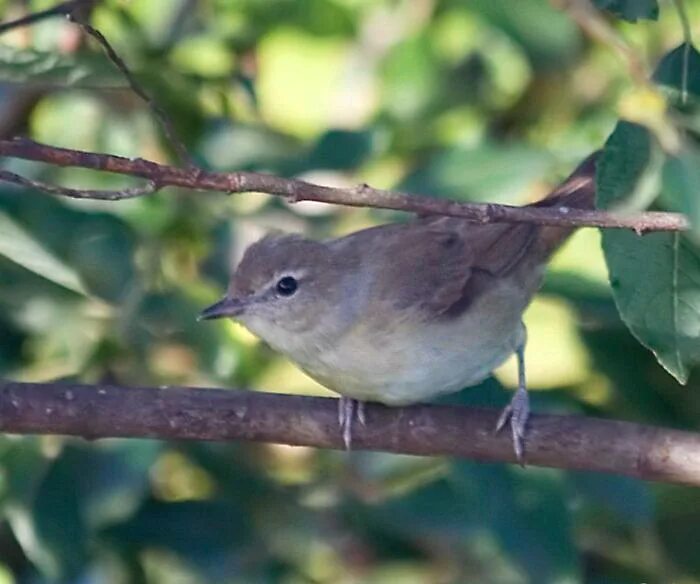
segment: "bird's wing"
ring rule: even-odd
[[[524,224],[511,225],[507,224],[472,225],[451,218],[421,219],[384,233],[384,237],[376,238],[374,248],[370,253],[383,255],[382,261],[376,263],[383,266],[382,272],[375,275],[372,299],[394,310],[418,310],[428,318],[461,313],[498,278],[506,276],[519,262],[531,248],[537,237],[536,227]]]

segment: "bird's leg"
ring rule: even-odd
[[[529,400],[526,384],[524,351],[525,345],[524,339],[516,350],[518,369],[518,388],[510,402],[503,410],[498,420],[496,427],[497,433],[508,423],[511,429],[514,450],[518,461],[521,466],[524,466],[524,445],[526,434],[526,427],[530,413]]]
[[[364,427],[366,422],[364,402],[347,397],[341,396],[338,402],[338,421],[342,434],[343,440],[346,450],[351,450],[352,436],[352,426],[355,416]]]

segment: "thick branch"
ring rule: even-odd
[[[184,388],[131,388],[69,384],[37,384],[0,381],[0,431],[17,434],[58,434],[80,436],[90,439],[113,437],[138,437],[219,441],[247,440],[340,449],[342,445],[337,418],[337,399],[271,394],[246,391]],[[617,473],[648,480],[700,485],[700,434],[623,422],[575,416],[535,415],[531,418],[526,446],[527,463],[533,465]],[[496,410],[430,405],[394,408],[368,404],[366,426],[355,424],[353,431],[353,448],[419,455],[448,455],[486,461],[515,462],[510,436],[506,433],[495,435]]]
[[[230,193],[262,192],[285,197],[294,202],[308,200],[349,206],[383,208],[423,214],[447,215],[459,217],[478,223],[507,222],[526,222],[543,225],[584,226],[633,229],[640,234],[649,231],[681,231],[689,228],[688,219],[682,214],[654,212],[628,214],[600,211],[589,211],[570,208],[553,208],[519,207],[486,203],[464,203],[377,189],[362,185],[352,188],[335,188],[319,185],[296,179],[289,179],[263,173],[245,172],[222,173],[193,168],[182,169],[145,160],[54,147],[23,139],[0,140],[0,155],[62,166],[79,167],[144,178],[161,187],[174,186],[207,191],[221,191]]]

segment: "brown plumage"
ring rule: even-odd
[[[475,225],[454,217],[422,217],[410,222],[378,226],[325,242],[314,242],[298,236],[269,236],[249,247],[233,275],[227,296],[202,314],[206,318],[232,316],[323,384],[347,398],[382,402],[391,405],[409,404],[478,383],[515,351],[523,373],[513,404],[505,410],[500,425],[510,420],[516,452],[521,459],[525,424],[528,413],[523,364],[524,329],[521,316],[539,286],[547,259],[571,232],[572,228],[513,223]],[[589,208],[593,207],[595,159],[592,155],[546,199],[534,206]],[[350,438],[351,408],[340,411],[346,443]]]

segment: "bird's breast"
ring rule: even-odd
[[[380,318],[361,319],[335,342],[319,347],[302,355],[290,355],[308,374],[333,391],[355,399],[381,402],[390,405],[403,405],[422,401],[438,395],[453,392],[478,383],[490,375],[491,371],[507,359],[524,340],[521,316],[525,304],[517,290],[510,290],[506,284],[484,296],[464,314],[456,318],[428,322],[412,319],[409,313],[386,314]]]

